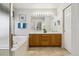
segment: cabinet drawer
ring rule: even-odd
[[[32,46],[38,46],[36,47],[41,46],[39,47],[44,46],[61,46],[61,42],[62,36],[61,34],[31,34],[33,35],[29,35],[29,45]]]
[[[44,35],[42,35],[42,39],[50,39],[51,38],[50,35],[46,34]]]
[[[51,35],[47,34],[43,34],[40,36],[45,37],[49,37]]]
[[[57,39],[61,39],[62,37],[62,35],[60,34],[55,34],[55,38]]]
[[[41,39],[40,44],[42,46],[51,46],[48,44],[50,44],[49,40],[45,39]]]

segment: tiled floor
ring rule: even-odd
[[[29,48],[29,49],[26,53],[25,55],[28,56],[70,56],[70,53],[65,49],[57,47],[33,47]]]

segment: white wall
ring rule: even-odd
[[[15,14],[14,15],[15,17],[13,19],[14,25],[13,30],[13,34],[20,36],[18,35],[23,36],[24,36],[28,35],[29,29],[29,19],[30,21],[29,17],[25,11],[24,13],[21,9],[21,11],[19,10],[15,11],[17,10],[14,10]],[[27,23],[27,28],[25,29],[18,29],[18,25],[17,27],[18,23],[22,22],[20,20],[20,15],[23,14],[26,16],[26,21],[23,22]]]
[[[63,25],[63,12],[64,8],[65,8],[69,5],[71,4],[68,3],[64,3],[62,6],[61,4],[57,10],[57,20],[60,20],[60,25],[59,29],[60,27],[59,31],[62,32],[63,32],[63,28],[64,30]]]
[[[9,49],[9,14],[5,13],[5,11],[2,11],[0,8],[0,49],[7,49],[5,48]]]
[[[32,31],[31,28],[31,23],[30,25],[31,21],[31,16],[35,15],[36,12],[47,13],[45,12],[50,13],[51,13],[51,14],[56,16],[57,14],[56,10],[49,9],[45,10],[39,9],[31,9],[33,10],[29,9],[30,10],[26,9],[14,9],[15,17],[14,16],[15,26],[13,27],[15,27],[14,31],[15,29],[14,34],[17,35],[27,35],[27,33]],[[21,21],[19,21],[19,16],[20,14],[24,14],[26,17],[26,23],[28,23],[28,25],[27,29],[22,29],[22,30],[17,28],[17,23]]]
[[[78,55],[79,57],[79,3],[70,4],[72,5],[71,13],[73,14],[71,14],[72,18],[71,22],[72,28],[71,26],[71,31],[72,35],[71,33],[72,45],[72,55]]]
[[[64,5],[59,7],[57,10],[57,19],[60,20],[60,30],[58,31],[63,32],[63,9],[67,7],[66,6],[69,4],[66,5],[64,7]]]
[[[63,9],[62,8],[64,7],[61,7],[57,9],[57,20],[60,20],[60,26],[59,29],[60,27],[59,31],[62,32],[63,32]]]

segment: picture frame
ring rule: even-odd
[[[19,29],[26,29],[27,27],[27,23],[19,23],[21,22],[17,23],[18,30]]]
[[[18,29],[21,29],[21,23],[18,23],[17,27],[18,25]]]
[[[27,27],[27,23],[23,23],[23,29],[26,29]]]
[[[19,20],[22,21],[26,21],[26,16],[24,14],[20,14],[19,16]]]

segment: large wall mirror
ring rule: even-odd
[[[42,27],[44,20],[45,22],[45,17],[41,16],[32,16],[31,19],[31,24],[32,26],[31,27],[33,31],[42,31],[43,28]]]

